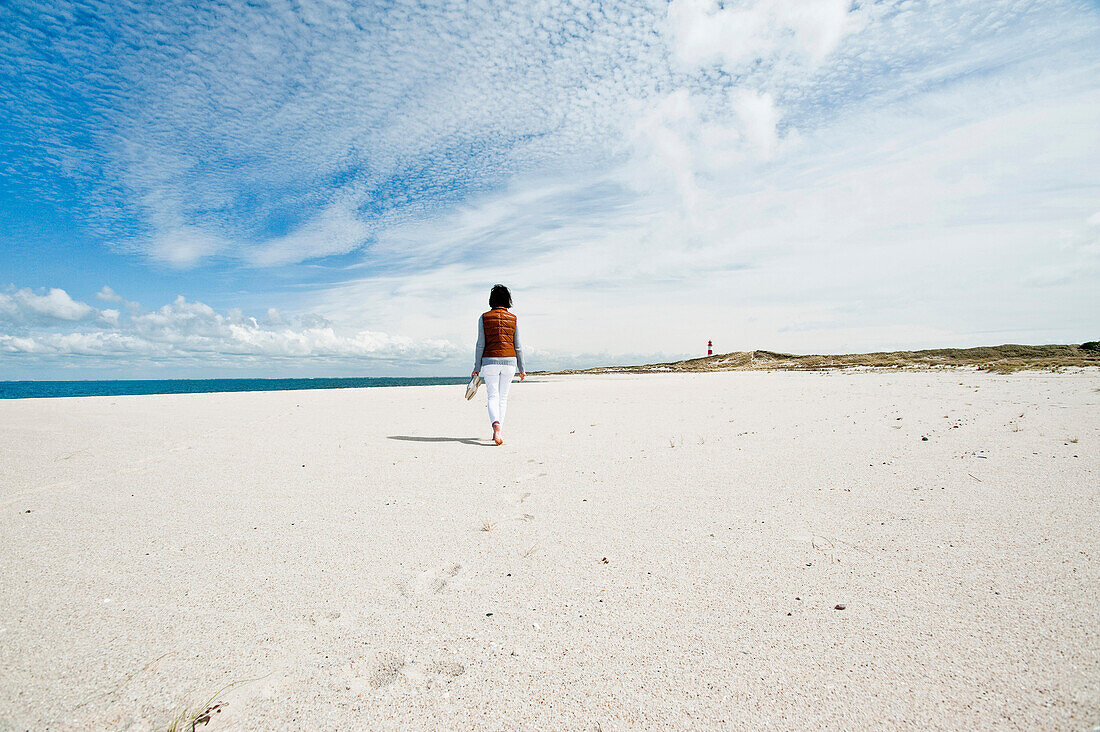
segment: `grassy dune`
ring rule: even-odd
[[[1011,344],[960,349],[955,348],[834,355],[796,355],[761,350],[720,354],[675,362],[629,366],[614,366],[562,371],[556,373],[634,373],[657,372],[701,372],[747,370],[818,370],[860,367],[883,368],[971,367],[1001,373],[1008,373],[1021,370],[1042,370],[1066,367],[1100,366],[1100,342],[1090,342],[1079,345],[1047,345],[1035,346]]]

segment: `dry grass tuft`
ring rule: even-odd
[[[207,725],[215,714],[219,713],[226,703],[217,701],[220,696],[231,689],[249,682],[261,680],[265,676],[252,679],[244,679],[229,683],[214,693],[204,702],[198,705],[184,705],[175,715],[167,727],[167,732],[194,732],[199,724]]]

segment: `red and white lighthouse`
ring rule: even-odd
[[[708,347],[707,355],[709,356],[713,355],[713,342],[710,340],[708,340],[708,344],[707,349]]]

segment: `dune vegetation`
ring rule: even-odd
[[[1046,370],[1073,367],[1100,367],[1100,342],[1093,341],[1077,345],[1042,345],[1036,346],[1012,344],[958,349],[954,348],[830,355],[798,355],[761,350],[726,353],[674,362],[627,366],[613,366],[555,372],[560,373],[635,373],[658,372],[702,372],[748,370],[811,370],[867,368],[920,369],[951,367],[963,367],[1002,373],[1009,373],[1022,370]]]

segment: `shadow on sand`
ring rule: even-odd
[[[447,442],[458,442],[471,445],[480,446],[495,446],[491,439],[446,437],[409,436],[401,435],[388,436],[388,439],[401,441],[424,442],[432,443]]]

